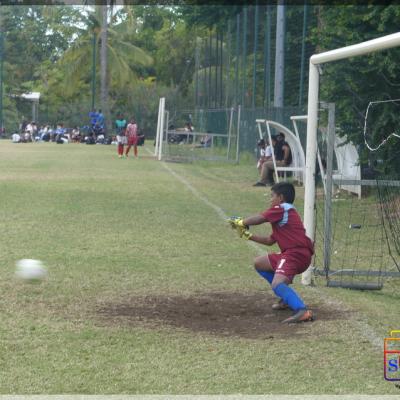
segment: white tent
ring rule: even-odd
[[[24,93],[20,95],[20,97],[30,101],[32,101],[32,121],[37,121],[38,119],[38,108],[40,96],[40,92],[27,92],[29,93]]]

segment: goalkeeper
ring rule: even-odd
[[[293,205],[295,197],[295,190],[293,184],[282,182],[271,186],[271,207],[262,213],[242,219],[238,217],[231,217],[228,221],[238,232],[240,236],[252,241],[270,246],[277,242],[281,252],[268,254],[255,258],[254,265],[257,272],[270,283],[273,291],[280,298],[279,303],[273,304],[272,308],[279,311],[288,308],[293,310],[293,315],[282,322],[285,323],[293,323],[309,321],[313,320],[313,313],[306,306],[296,291],[289,286],[295,275],[300,274],[306,270],[310,264],[314,250],[313,242],[306,235],[304,226],[299,215]],[[249,227],[267,222],[272,224],[272,234],[268,236],[262,236],[250,233]]]

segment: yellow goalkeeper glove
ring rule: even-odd
[[[248,240],[254,235],[248,230],[244,230],[241,236],[242,237],[243,237],[247,240]]]
[[[243,222],[243,218],[235,216],[231,216],[227,221],[229,224],[230,222],[231,227],[234,229],[240,228],[249,229],[249,226],[245,225]]]
[[[244,235],[247,240],[249,238],[253,235],[248,231],[249,227],[249,226],[244,224],[242,218],[240,217],[233,216],[228,219],[227,222],[231,225],[232,229],[236,229],[237,232],[239,236],[241,239]]]

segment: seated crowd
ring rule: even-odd
[[[112,135],[106,135],[105,128],[104,117],[100,109],[98,112],[94,110],[89,113],[90,121],[88,125],[80,127],[66,128],[62,122],[54,126],[49,124],[38,126],[35,121],[30,122],[24,121],[20,126],[18,132],[13,133],[11,138],[14,143],[41,142],[54,142],[59,144],[70,143],[101,144],[117,144],[116,134]],[[144,135],[141,135],[141,139],[137,145],[142,145],[144,141]]]
[[[34,121],[26,124],[22,123],[19,132],[13,133],[11,137],[13,142],[17,143],[38,142],[40,141],[45,142],[55,142],[60,144],[67,143],[84,143],[91,144],[100,143],[105,144],[106,140],[103,129],[97,126],[88,126],[69,128],[66,127],[61,123],[55,126],[47,125],[38,126]],[[112,139],[110,138],[109,142],[111,143]]]

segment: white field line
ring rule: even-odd
[[[228,217],[226,213],[218,206],[213,203],[206,197],[193,187],[191,183],[171,169],[164,161],[160,164],[173,176],[187,187],[192,192],[195,197],[203,202],[210,207],[217,213],[219,217],[225,221]],[[371,343],[374,347],[383,348],[383,340],[365,320],[352,320],[352,322],[361,335]],[[324,297],[321,293],[320,297],[321,301],[327,305],[330,305],[337,309],[345,311],[350,309],[345,304],[338,300],[330,297],[328,299],[324,294]],[[247,244],[255,249],[260,256],[266,253],[265,249],[262,249],[259,245],[252,241],[247,241]],[[312,289],[319,293],[318,288],[310,287]]]
[[[213,203],[196,189],[183,177],[179,175],[174,171],[165,163],[163,161],[162,165],[166,170],[178,180],[184,184],[193,194],[196,198],[200,200],[213,209],[214,209],[220,218],[226,221],[229,217],[221,208]],[[266,253],[266,251],[260,248],[259,245],[252,241],[247,241],[247,244],[257,250],[257,252],[261,255]]]
[[[382,351],[383,349],[383,338],[377,334],[373,328],[369,325],[365,319],[361,319],[363,315],[359,314],[360,319],[351,319],[352,325],[360,332],[362,336],[366,339],[375,347]],[[310,285],[309,289],[317,292],[320,298],[321,302],[332,308],[345,312],[349,312],[354,311],[344,303],[338,299],[326,296],[326,293],[322,293],[317,287],[311,287]]]

